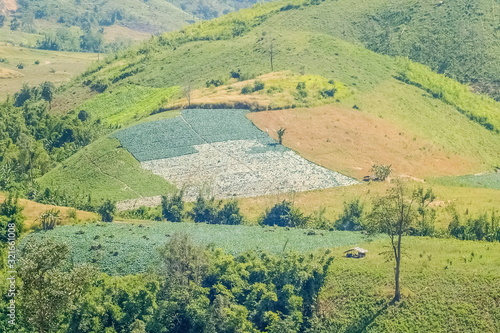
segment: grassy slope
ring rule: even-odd
[[[46,81],[50,81],[57,85],[70,81],[74,76],[82,73],[92,62],[97,60],[98,55],[90,53],[82,53],[60,52],[30,49],[6,44],[0,44],[0,57],[6,61],[0,63],[0,67],[16,73],[14,77],[10,78],[0,79],[0,99],[4,99],[7,95],[11,95],[20,90],[23,84],[36,85]],[[18,69],[17,66],[20,62],[25,65],[24,69]],[[36,66],[35,61],[41,62]]]
[[[320,297],[320,312],[329,319],[330,325],[324,332],[493,332],[498,332],[500,328],[500,285],[497,281],[500,274],[500,258],[494,254],[500,252],[500,244],[493,243],[415,238],[408,238],[403,239],[405,255],[403,259],[402,274],[403,301],[399,305],[387,307],[393,287],[392,265],[382,253],[388,250],[388,241],[380,241],[360,245],[370,251],[366,259],[360,260],[341,258],[342,250],[338,248],[332,252],[338,256]]]
[[[290,11],[287,20],[274,21],[275,29],[292,31],[308,29],[334,36],[362,45],[384,54],[404,56],[427,65],[435,70],[466,82],[480,81],[475,85],[481,86],[485,92],[490,84],[495,87],[494,95],[500,99],[500,90],[498,84],[500,77],[500,70],[498,66],[500,51],[498,40],[498,20],[500,9],[498,1],[480,0],[472,2],[465,0],[445,1],[442,6],[437,5],[439,1],[429,0],[386,0],[364,1],[339,0],[337,1],[327,1],[321,6],[312,6],[306,11]]]
[[[315,123],[316,110],[279,111],[263,121],[264,127],[271,121],[275,127],[286,123],[286,117],[279,118],[279,112],[290,112],[292,118],[297,115],[305,125],[305,129],[287,133],[296,135],[297,142],[285,143],[305,156],[318,163],[359,177],[365,174],[371,162],[397,164],[396,173],[420,177],[480,172],[500,163],[500,158],[496,147],[500,146],[500,136],[471,121],[449,104],[432,97],[428,92],[393,78],[407,65],[399,60],[378,54],[323,33],[319,33],[305,24],[303,19],[315,14],[326,20],[331,3],[273,14],[241,37],[230,38],[225,35],[238,20],[251,22],[256,17],[279,9],[284,3],[277,2],[232,14],[216,20],[187,27],[184,32],[167,35],[165,45],[161,47],[159,38],[139,48],[127,51],[90,70],[67,87],[54,103],[54,111],[63,112],[68,109],[63,102],[57,109],[58,101],[71,100],[74,95],[84,91],[80,83],[85,80],[111,82],[125,72],[138,70],[135,74],[110,84],[111,91],[129,83],[145,86],[162,87],[175,85],[201,87],[210,79],[229,79],[229,71],[239,69],[243,73],[260,74],[270,72],[269,45],[273,39],[274,71],[289,70],[297,73],[303,71],[344,83],[352,93],[331,107],[333,113],[346,120],[339,124],[335,137],[342,145],[336,149],[315,135],[306,135],[314,132],[317,125],[324,133],[332,120],[325,115],[325,123]],[[358,139],[357,130],[348,122],[351,116],[367,126],[372,122],[384,129],[391,128],[390,135],[382,131],[373,133],[365,141],[383,142],[382,147],[377,146],[375,152],[367,152],[367,147],[353,153],[351,149]],[[332,211],[339,211],[343,199],[325,205],[330,200],[317,200],[327,192],[304,193],[304,205],[308,210],[311,203],[331,207]],[[182,36],[200,39],[218,34],[230,39],[197,41],[182,44]],[[462,200],[463,204],[476,204],[478,209],[495,207],[488,199],[483,203],[480,199]],[[408,152],[401,163],[397,162],[406,147],[401,145],[399,132],[413,152]],[[453,200],[464,192],[445,191],[440,200]],[[291,23],[303,31],[286,31],[281,28]],[[489,198],[490,192],[477,193],[477,198]],[[333,158],[324,159],[321,153],[327,153]],[[360,107],[359,111],[350,111],[353,105]],[[57,178],[57,170],[51,173],[51,178]],[[266,118],[256,113],[255,118]],[[399,141],[394,147],[390,141]],[[500,107],[494,103],[497,113]],[[355,162],[362,160],[361,167]],[[258,205],[259,210],[267,205]]]
[[[125,149],[119,147],[119,142],[115,139],[105,137],[84,148],[38,180],[42,187],[58,188],[68,194],[83,194],[91,192],[94,203],[100,203],[103,199],[121,200],[167,193],[172,191],[173,187],[160,177],[155,175],[141,168],[139,162],[132,157]]]

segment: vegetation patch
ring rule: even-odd
[[[149,115],[160,108],[163,105],[179,94],[179,87],[161,88],[154,88],[131,85],[126,85],[97,95],[76,108],[79,110],[84,110],[90,113],[93,117],[100,118],[112,124],[127,124],[134,120],[137,120]]]
[[[95,263],[105,272],[114,275],[134,274],[144,272],[153,264],[158,264],[160,258],[157,249],[168,241],[174,234],[179,232],[187,234],[197,243],[206,245],[210,244],[225,249],[228,253],[237,254],[250,250],[261,250],[276,253],[281,253],[291,251],[305,252],[317,249],[333,247],[354,245],[366,241],[366,236],[358,232],[323,231],[314,235],[307,235],[307,230],[301,229],[269,228],[235,225],[215,225],[199,223],[180,223],[160,222],[156,223],[133,224],[123,223],[105,223],[70,226],[62,226],[50,231],[33,233],[24,238],[23,245],[41,239],[50,239],[67,243],[71,248],[74,263]]]

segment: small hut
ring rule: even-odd
[[[350,258],[364,258],[368,252],[368,250],[359,247],[355,247],[343,252],[345,253],[345,257]]]

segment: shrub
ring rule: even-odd
[[[309,218],[302,213],[298,208],[295,208],[291,202],[286,200],[281,201],[283,202],[277,204],[270,209],[266,210],[265,214],[261,218],[260,223],[264,225],[287,227],[285,226],[294,227],[302,227],[306,225],[309,219]]]
[[[167,220],[171,222],[180,222],[182,221],[184,206],[183,195],[183,191],[179,191],[171,195],[166,196],[162,196],[162,204],[161,202],[162,210],[162,216]]]
[[[24,69],[24,67],[25,67],[23,63],[19,63],[15,66],[19,69]]]
[[[212,86],[217,87],[224,85],[226,83],[223,80],[219,79],[211,79],[206,81],[206,87],[208,88]]]
[[[377,180],[381,181],[385,181],[392,171],[392,166],[390,165],[382,165],[374,164],[371,169],[370,171],[373,172]]]
[[[250,94],[254,92],[254,90],[252,86],[251,85],[247,85],[243,87],[241,91],[242,94]]]
[[[335,227],[337,230],[350,231],[357,231],[362,229],[363,223],[363,212],[364,206],[358,198],[350,202],[345,202],[343,212],[339,216],[335,223]]]
[[[37,59],[34,63],[35,65],[39,65],[40,63],[39,59],[38,61]]]
[[[256,80],[254,83],[253,91],[259,91],[264,89],[265,85],[265,83],[261,81]]]

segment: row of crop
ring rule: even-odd
[[[262,132],[245,117],[245,111],[239,110],[195,110],[182,110],[182,117],[160,120],[130,127],[115,134],[125,148],[130,152],[140,161],[146,161],[181,156],[195,152],[193,146],[202,144],[235,140],[256,140],[265,144],[273,144],[274,142],[268,135]]]
[[[88,112],[93,116],[104,120],[112,124],[126,124],[135,119],[139,119],[152,113],[178,94],[179,87],[161,88],[154,88],[135,85],[127,85],[115,89],[111,91],[106,91],[87,101],[78,107],[80,110],[84,110]]]

